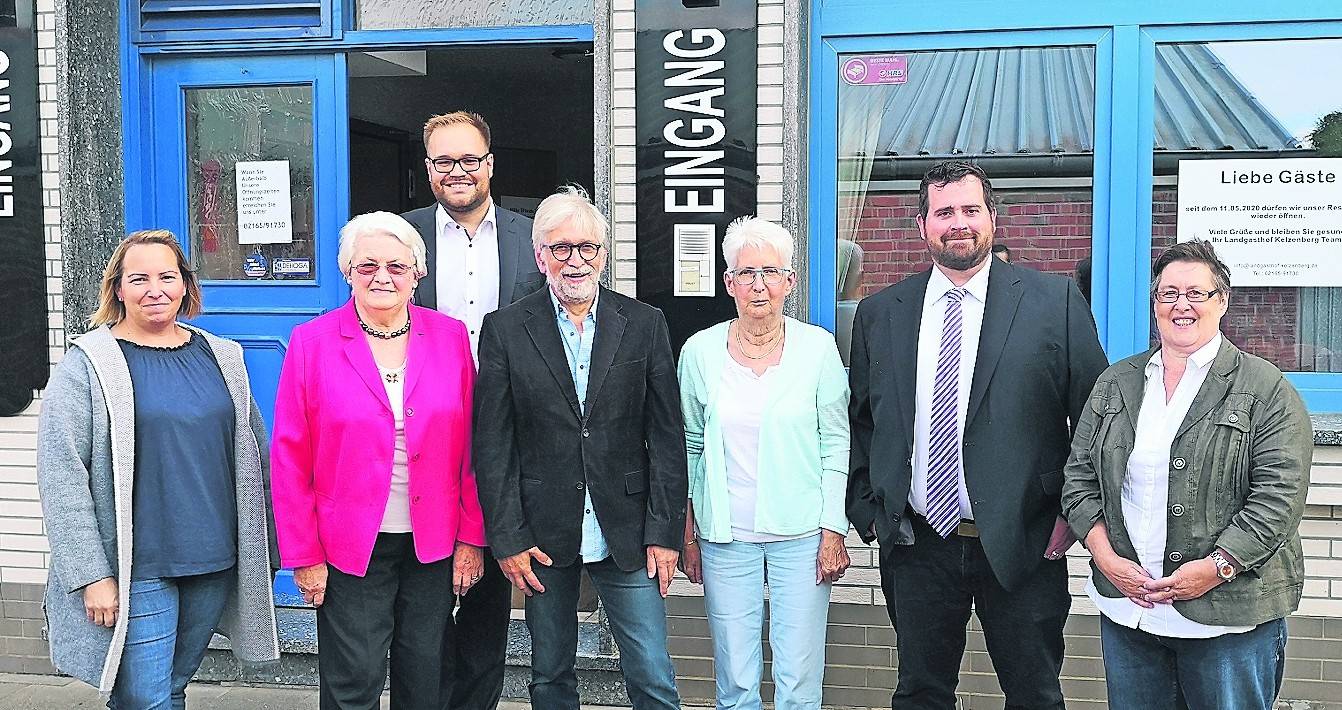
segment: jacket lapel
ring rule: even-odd
[[[1177,433],[1175,438],[1182,436],[1196,423],[1208,415],[1226,396],[1230,388],[1230,375],[1239,365],[1239,350],[1222,335],[1222,342],[1208,374],[1194,400]]]
[[[347,359],[357,374],[377,400],[390,412],[391,407],[378,369],[359,323],[352,299],[342,309],[340,320],[340,331],[345,340],[343,351]]]
[[[1129,363],[1130,367],[1124,369],[1119,372],[1116,379],[1125,415],[1132,430],[1136,430],[1138,414],[1142,405],[1145,391],[1145,366],[1154,350],[1148,350],[1146,357],[1135,359]]]
[[[511,304],[520,260],[523,256],[521,246],[523,240],[529,239],[529,235],[517,234],[517,221],[513,213],[495,206],[496,233],[499,255],[499,307]]]
[[[530,316],[525,322],[525,327],[530,337],[554,379],[566,398],[575,416],[581,420],[581,413],[572,376],[556,322],[557,317],[547,291],[541,290],[534,301],[535,305],[529,308]]]
[[[406,369],[403,393],[403,401],[408,402],[415,386],[421,379],[426,357],[429,353],[429,348],[426,338],[426,331],[420,314],[413,312],[417,310],[412,305],[411,310],[412,328],[407,344],[407,352]]]
[[[600,298],[597,303],[596,324],[596,339],[593,345],[593,349],[587,389],[585,413],[590,415],[607,373],[613,361],[627,323],[627,317],[623,315],[618,303],[602,288]]]
[[[1020,279],[1015,273],[1016,267],[1003,263],[991,264],[986,300],[974,373],[971,386],[965,423],[966,431],[974,419],[1007,341],[1023,292]]]
[[[919,280],[917,286],[909,293],[896,299],[890,318],[887,334],[891,341],[890,351],[901,421],[909,423],[907,442],[912,450],[916,397],[916,385],[917,367],[904,366],[900,363],[916,363],[919,344],[919,333],[922,315],[922,306],[931,272],[925,271],[910,278]]]

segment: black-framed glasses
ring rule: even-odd
[[[588,242],[579,244],[559,243],[547,245],[542,245],[542,249],[548,249],[555,261],[568,262],[575,250],[584,262],[590,262],[596,259],[602,248],[601,244]]]
[[[775,267],[766,267],[762,268],[749,268],[726,271],[738,286],[753,286],[758,278],[763,278],[764,283],[769,286],[776,286],[781,284],[794,272],[790,269]]]
[[[372,276],[378,273],[380,269],[385,268],[389,275],[396,277],[405,276],[413,271],[413,266],[398,262],[389,262],[385,264],[379,264],[371,261],[358,264],[351,268],[356,272],[365,276]]]
[[[436,172],[449,175],[459,164],[464,172],[469,173],[477,171],[492,153],[492,152],[477,157],[468,155],[458,158],[443,157],[433,158],[429,160]]]
[[[1191,289],[1182,292],[1172,289],[1158,291],[1155,295],[1155,300],[1162,303],[1172,304],[1177,302],[1180,296],[1185,297],[1189,303],[1197,303],[1206,302],[1214,296],[1220,293],[1220,289],[1214,289],[1209,291],[1205,291],[1198,289]]]

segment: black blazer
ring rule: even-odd
[[[588,384],[585,414],[580,409],[548,289],[543,289],[486,316],[482,328],[474,403],[473,459],[489,544],[498,559],[538,546],[558,565],[568,565],[579,557],[585,492],[590,492],[597,517],[616,564],[625,572],[646,567],[646,546],[653,545],[679,550],[683,544],[688,486],[686,452],[678,386],[666,322],[660,310],[601,287],[596,314],[597,329]]]
[[[505,306],[539,289],[545,282],[545,277],[537,268],[531,241],[532,219],[495,205],[498,237],[499,261],[499,307]],[[439,205],[435,204],[401,214],[420,234],[426,244],[429,275],[417,285],[414,301],[416,305],[437,310],[436,295],[436,211]]]
[[[984,316],[963,435],[963,456],[966,484],[985,553],[999,581],[1008,590],[1015,588],[1039,565],[1060,508],[1060,492],[1072,431],[1096,380],[1107,365],[1088,306],[1070,279],[998,261],[991,265]],[[907,507],[912,474],[918,334],[930,271],[924,271],[863,300],[858,308],[854,324],[850,368],[852,441],[847,515],[867,542],[874,522],[884,558],[897,566],[914,540]]]

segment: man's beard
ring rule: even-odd
[[[554,276],[547,275],[547,280],[552,290],[560,302],[569,304],[589,302],[594,299],[599,285],[598,280],[594,277],[597,272],[593,271],[589,278],[576,285],[571,284],[562,275]]]
[[[956,271],[965,271],[981,263],[991,252],[991,240],[984,239],[977,233],[973,233],[973,248],[967,252],[952,249],[946,246],[944,234],[942,245],[939,249],[930,250],[933,261],[943,267]]]

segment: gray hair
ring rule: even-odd
[[[609,251],[608,235],[609,225],[605,216],[595,207],[582,187],[575,185],[565,185],[540,203],[533,219],[532,236],[533,250],[539,250],[547,234],[564,225],[571,223],[573,227],[593,237]]]
[[[338,260],[341,272],[347,274],[352,265],[356,243],[360,237],[376,234],[385,234],[395,238],[411,250],[413,256],[416,278],[422,278],[427,275],[427,265],[426,246],[418,230],[403,218],[387,211],[377,211],[356,216],[348,221],[339,232]]]
[[[729,271],[735,269],[739,252],[747,246],[759,249],[772,248],[781,259],[783,268],[791,268],[795,248],[794,238],[785,228],[762,218],[751,216],[744,216],[733,221],[726,229],[722,243],[723,255]]]

